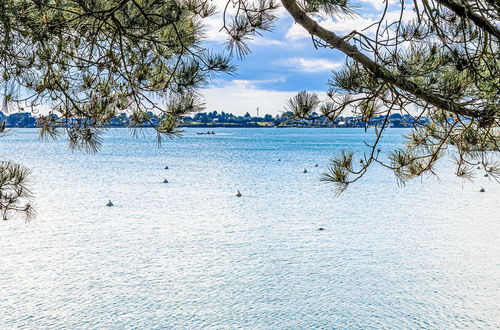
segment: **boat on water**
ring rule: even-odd
[[[213,131],[209,131],[205,132],[197,132],[198,135],[213,135],[216,133]]]

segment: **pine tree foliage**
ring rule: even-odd
[[[341,50],[348,58],[345,66],[334,73],[329,83],[328,99],[314,104],[304,102],[303,92],[289,100],[288,106],[298,118],[318,119],[310,115],[318,110],[322,117],[333,120],[344,114],[358,114],[365,123],[376,116],[385,116],[385,121],[375,131],[375,141],[361,158],[357,166],[353,166],[353,154],[342,152],[332,160],[329,170],[321,180],[337,183],[337,192],[341,192],[364,175],[371,165],[377,163],[392,170],[401,184],[425,174],[436,175],[436,163],[445,156],[452,157],[456,164],[456,174],[465,179],[473,179],[477,165],[487,173],[491,179],[500,180],[500,163],[498,159],[500,136],[500,7],[497,1],[475,0],[443,0],[401,1],[399,5],[391,5],[391,10],[399,8],[400,13],[397,19],[391,20],[388,15],[389,3],[385,1],[386,6],[379,21],[362,31],[353,31],[346,36],[341,37],[321,27],[314,18],[353,14],[351,5],[345,2],[327,1],[335,10],[312,6],[301,1],[283,0],[284,6],[297,22],[310,32],[315,46]],[[388,118],[395,113],[411,116],[414,128],[405,138],[405,145],[397,150],[381,152],[379,145],[383,132],[388,126]],[[308,99],[317,99],[316,95],[309,93]],[[421,123],[422,118],[428,119],[428,123]]]
[[[32,219],[34,217],[35,213],[31,203],[32,197],[31,191],[27,188],[27,181],[30,171],[25,167],[19,164],[11,162],[0,161],[0,215],[4,221],[14,216],[24,215],[27,221]]]
[[[42,137],[57,137],[56,126],[63,126],[66,130],[71,148],[93,152],[99,149],[103,128],[118,112],[128,112],[133,115],[132,127],[152,126],[161,137],[178,133],[178,118],[190,112],[201,109],[202,103],[197,91],[216,73],[233,71],[229,56],[213,53],[201,46],[203,35],[201,20],[213,14],[216,8],[208,1],[198,0],[120,0],[0,0],[0,74],[4,92],[3,98],[18,108],[26,108],[36,112],[37,106],[49,104],[53,111],[39,120]],[[153,124],[147,112],[163,113],[162,122],[158,125]],[[13,85],[18,93],[10,93]]]
[[[3,100],[3,111],[21,110],[37,112],[39,106],[50,106],[51,114],[40,116],[38,122],[41,138],[57,138],[65,133],[71,149],[97,153],[101,144],[101,136],[111,118],[123,112],[132,115],[131,128],[154,127],[159,142],[164,138],[178,135],[182,116],[202,109],[203,103],[197,91],[219,72],[231,73],[234,69],[230,62],[230,56],[214,53],[201,46],[203,39],[202,19],[214,15],[215,7],[208,0],[0,0],[0,95]],[[6,217],[12,211],[31,211],[31,207],[20,207],[30,195],[24,183],[27,172],[18,164],[3,162],[0,171],[1,178],[6,178],[1,190],[1,209]],[[153,113],[161,114],[159,123],[152,121]]]

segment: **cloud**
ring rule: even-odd
[[[330,19],[320,22],[320,25],[326,29],[340,35],[344,35],[356,30],[360,31],[369,26],[375,22],[372,18],[355,17],[350,19],[346,18],[333,20]],[[310,34],[301,26],[298,24],[294,23],[289,29],[286,34],[285,38],[292,41],[302,39],[310,38]]]
[[[279,65],[290,67],[294,69],[294,71],[311,73],[331,71],[340,67],[343,64],[340,62],[336,62],[324,59],[307,58],[299,57],[292,57],[281,61],[275,62]]]
[[[386,1],[382,0],[360,0],[360,2],[371,4],[373,8],[374,8],[379,11],[385,10],[384,9],[386,5]],[[388,0],[388,4],[389,8],[394,4],[396,3],[396,0]]]
[[[204,30],[203,28],[203,34],[207,41],[222,43],[226,42],[229,37],[226,31],[221,29],[223,26],[223,20],[221,14],[216,14],[216,15],[203,19]],[[249,40],[248,44],[256,46],[283,46],[287,44],[283,41],[279,40],[271,39],[258,35],[256,35],[253,39]]]
[[[370,14],[364,14],[363,16],[349,17],[343,16],[332,19],[328,19],[318,22],[324,28],[340,36],[344,36],[355,30],[371,36],[376,33],[377,28],[376,24],[382,17],[382,12]],[[416,18],[416,16],[413,10],[406,9],[402,17],[400,10],[391,10],[386,13],[383,22],[390,24],[399,21],[401,17],[402,22],[408,22]],[[303,39],[310,39],[310,34],[301,26],[299,24],[293,23],[288,30],[285,36],[286,39],[292,41]]]
[[[203,32],[204,37],[209,41],[217,42],[222,43],[227,41],[228,37],[224,31],[220,31],[222,26],[222,17],[220,14],[216,14],[216,15],[203,19],[203,23],[204,27]]]
[[[252,115],[256,115],[256,109],[259,108],[260,115],[269,114],[275,115],[283,112],[287,100],[297,94],[299,91],[278,91],[256,87],[263,82],[261,81],[233,80],[224,86],[210,87],[202,90],[201,92],[205,99],[206,110],[209,111],[217,110],[235,114],[236,115],[244,115],[247,111]],[[326,97],[325,92],[317,92],[322,97]]]
[[[286,42],[280,40],[270,39],[265,38],[260,36],[258,36],[256,37],[250,41],[250,45],[251,44],[258,46],[282,46],[286,45]]]

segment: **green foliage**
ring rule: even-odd
[[[22,165],[11,162],[4,161],[0,161],[0,213],[3,220],[7,220],[13,216],[23,214],[28,222],[30,220],[35,216],[34,210],[31,204],[32,195],[27,186],[27,181],[30,171]]]
[[[3,101],[34,109],[39,105],[51,105],[53,110],[51,115],[41,119],[42,136],[56,137],[54,126],[63,126],[69,138],[70,148],[93,152],[99,149],[99,132],[118,112],[127,111],[131,113],[152,111],[178,117],[201,108],[200,101],[192,96],[195,90],[206,85],[208,80],[217,72],[230,72],[235,69],[230,63],[230,57],[212,53],[202,47],[202,27],[199,20],[213,14],[216,8],[208,2],[200,0],[179,1],[171,0],[157,0],[153,1],[133,0],[112,1],[108,0],[49,0],[45,1],[15,0],[0,0],[0,87],[10,91],[9,86],[15,86],[24,92],[20,94],[3,93]],[[157,105],[162,101],[177,104],[173,112]],[[134,124],[140,126],[149,124],[147,118],[138,116]],[[159,129],[158,134],[168,136],[172,130]]]
[[[354,170],[349,162],[344,164],[339,160],[348,159],[343,152],[333,162],[323,180],[339,183],[342,192],[346,186],[365,174],[370,164],[377,163],[393,170],[399,182],[403,183],[426,174],[436,175],[435,168],[439,160],[445,156],[453,157],[456,164],[456,174],[465,179],[473,179],[473,169],[479,165],[494,179],[499,180],[497,159],[500,148],[500,14],[500,8],[495,2],[479,0],[462,1],[446,0],[435,0],[420,3],[401,1],[400,6],[400,20],[389,20],[385,11],[372,26],[371,33],[354,31],[344,38],[357,47],[353,50],[318,38],[313,38],[315,47],[338,48],[351,57],[359,49],[367,58],[356,60],[350,59],[343,68],[333,73],[327,100],[314,104],[321,108],[321,117],[335,121],[341,114],[360,115],[362,121],[369,122],[375,116],[383,116],[387,119],[375,132],[376,142],[368,145],[369,153],[360,162],[360,167]],[[405,146],[382,154],[378,146],[389,117],[395,113],[410,116],[414,129],[406,138]],[[317,119],[310,116],[309,105],[297,102],[300,94],[288,102],[294,105],[293,112],[299,118]],[[320,14],[338,16],[340,12],[330,13],[317,7]],[[414,12],[416,19],[404,19],[410,10]],[[309,32],[314,33],[315,29],[312,24]]]

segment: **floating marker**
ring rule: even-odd
[[[236,196],[239,197],[243,196],[242,195],[238,189]]]
[[[163,183],[168,183],[168,180],[164,178]]]
[[[304,168],[302,172],[305,173],[307,173],[307,169]]]
[[[318,164],[315,164],[315,167],[318,167]]]
[[[317,229],[320,231],[323,231],[324,229],[325,228],[321,227]]]
[[[168,165],[167,165],[163,168],[165,169],[169,169]]]
[[[105,205],[109,207],[113,206],[113,204],[109,199],[108,201],[109,202]]]
[[[485,192],[485,189],[482,187],[480,190],[480,192]]]
[[[485,175],[484,173],[484,177],[488,177],[489,175],[487,172]]]

